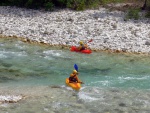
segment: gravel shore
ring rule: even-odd
[[[66,9],[62,10],[56,10],[52,12],[48,12],[41,10],[34,10],[21,8],[11,7],[6,7],[0,6],[0,35],[21,37],[27,41],[34,41],[47,44],[54,45],[63,45],[65,46],[78,45],[78,41],[82,40],[86,42],[93,38],[92,42],[88,43],[89,47],[93,50],[105,50],[129,52],[142,53],[150,53],[150,19],[141,18],[138,20],[132,20],[124,21],[125,13],[120,11],[110,11],[104,8],[100,8],[96,10],[88,10],[79,12]]]

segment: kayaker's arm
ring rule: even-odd
[[[84,84],[84,82],[80,82],[78,83]]]

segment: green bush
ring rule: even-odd
[[[61,3],[65,4],[66,0],[58,0],[59,3]]]
[[[33,8],[39,9],[40,8],[45,8],[47,10],[52,10],[54,6],[55,7],[66,8],[70,8],[74,10],[84,10],[88,8],[96,8],[100,5],[104,5],[109,3],[113,3],[122,2],[126,0],[0,0],[0,5],[10,5],[22,7]],[[135,15],[134,15],[133,16],[135,19],[139,17]],[[150,6],[149,3],[150,0],[148,0],[148,1],[147,5]],[[132,16],[131,17],[129,13],[129,18],[133,17]],[[130,12],[133,13],[135,12]]]
[[[126,20],[131,19],[133,19],[138,20],[139,18],[139,9],[129,9],[126,16]]]
[[[85,5],[86,0],[77,0],[76,5],[76,10],[84,10],[86,7],[86,3]]]
[[[57,6],[62,7],[66,7],[66,4],[67,0],[53,0],[53,3]]]
[[[54,7],[54,4],[51,2],[47,2],[45,5],[45,9],[49,11],[52,11]]]
[[[26,3],[22,0],[6,0],[4,3],[8,4],[6,5],[17,6],[23,6],[24,3]]]
[[[108,4],[111,3],[119,3],[125,1],[123,0],[99,0],[102,5]]]
[[[148,11],[145,16],[146,18],[150,18],[150,11]]]
[[[55,6],[57,7],[61,7],[62,9],[62,7],[66,8],[64,7],[70,8],[76,10],[83,10],[87,8],[93,8],[97,7],[101,4],[108,3],[114,1],[121,1],[123,0],[0,0],[1,1],[0,4],[1,5],[5,4],[6,5],[12,5],[21,7],[34,8],[42,8],[40,7],[47,9],[45,10],[49,10],[53,9],[51,8]]]
[[[66,5],[66,7],[76,10],[83,10],[87,8],[95,8],[99,6],[100,4],[100,0],[67,0]]]
[[[33,0],[28,0],[25,5],[27,7],[32,8]]]
[[[101,0],[101,4],[104,5],[110,3],[110,0]]]
[[[87,0],[67,0],[66,6],[69,8],[77,10],[84,10],[85,8],[85,1]]]
[[[99,7],[100,3],[100,0],[86,0],[86,5],[87,7],[85,8],[95,8]]]

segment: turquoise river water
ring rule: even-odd
[[[31,44],[22,42],[14,39],[0,39],[0,95],[24,95],[26,98],[16,103],[0,103],[0,113],[150,113],[150,57],[148,56],[141,55],[118,54],[102,52],[94,52],[90,55],[71,52],[68,50],[62,50],[58,48],[53,48],[48,46]],[[73,91],[73,90],[65,85],[65,80],[70,74],[74,68],[72,67],[76,63],[79,68],[79,78],[84,82],[80,91],[78,92]]]

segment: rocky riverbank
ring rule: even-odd
[[[125,13],[120,11],[110,11],[104,8],[100,8],[96,10],[89,10],[78,12],[65,9],[66,10],[56,10],[52,12],[48,12],[40,10],[35,10],[27,9],[12,7],[4,7],[0,6],[0,34],[4,36],[10,36],[21,37],[25,41],[33,41],[53,45],[61,45],[65,46],[78,45],[78,41],[82,40],[86,42],[93,38],[93,41],[88,44],[91,49],[96,50],[105,50],[129,52],[142,53],[150,53],[150,19],[141,18],[138,20],[134,20],[124,21]]]

